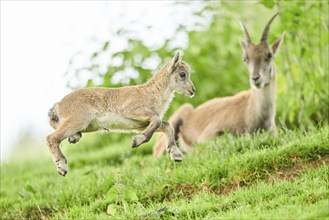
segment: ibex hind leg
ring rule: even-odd
[[[84,129],[86,125],[85,121],[81,121],[74,119],[72,120],[62,120],[62,123],[59,124],[58,127],[55,132],[54,132],[47,137],[48,147],[51,154],[52,158],[56,165],[58,173],[63,176],[67,175],[68,170],[67,161],[63,153],[61,152],[60,147],[60,143],[65,139],[69,137],[78,136],[79,136],[80,131]]]
[[[65,176],[68,170],[67,163],[67,161],[64,155],[61,151],[59,146],[60,146],[61,141],[64,139],[62,134],[60,132],[56,131],[51,134],[47,136],[47,142],[49,151],[55,164],[56,164],[57,170],[60,175]]]

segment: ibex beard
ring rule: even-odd
[[[57,167],[59,174],[65,176],[68,171],[67,161],[60,149],[60,143],[67,138],[70,143],[75,143],[79,141],[83,132],[90,132],[101,130],[128,132],[138,132],[140,134],[133,137],[132,146],[134,148],[150,140],[154,132],[163,132],[167,138],[167,152],[169,152],[173,161],[182,161],[182,155],[176,145],[173,128],[169,122],[161,120],[172,100],[175,92],[188,96],[193,97],[195,93],[195,88],[190,78],[190,68],[188,64],[183,61],[181,54],[177,52],[171,62],[163,66],[160,71],[153,76],[150,80],[143,84],[135,86],[130,86],[118,88],[89,88],[79,89],[67,95],[59,102],[55,103],[48,113],[50,125],[56,130],[47,137],[47,142],[50,154]]]

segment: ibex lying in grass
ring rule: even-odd
[[[59,174],[65,176],[68,170],[67,161],[59,147],[60,143],[67,138],[70,143],[77,143],[82,136],[81,132],[90,132],[98,130],[143,132],[133,138],[132,147],[137,147],[143,143],[149,141],[155,131],[162,132],[166,134],[168,141],[167,151],[171,154],[171,159],[177,161],[182,161],[182,155],[176,145],[173,127],[167,122],[161,120],[174,96],[175,91],[176,92],[192,97],[195,93],[195,88],[190,78],[190,69],[188,65],[181,60],[181,55],[177,52],[171,62],[167,64],[147,82],[141,85],[118,88],[88,88],[76,90],[66,96],[49,110],[50,125],[56,130],[47,137],[48,146],[53,160],[57,167]]]
[[[202,142],[225,131],[236,133],[252,132],[258,130],[270,130],[275,132],[275,107],[276,77],[274,61],[274,57],[283,39],[283,35],[279,38],[270,46],[267,41],[271,23],[277,15],[276,13],[267,24],[263,32],[260,43],[257,45],[253,44],[247,30],[244,25],[240,23],[247,41],[240,40],[243,51],[243,59],[249,69],[251,91],[244,91],[230,97],[216,98],[206,102],[194,109],[190,104],[185,104],[176,112],[171,117],[169,121],[173,126],[175,130],[175,139],[179,141],[181,147],[186,150],[197,142]],[[164,152],[165,146],[165,140],[163,135],[159,135],[156,143],[153,149],[153,156],[159,156]]]

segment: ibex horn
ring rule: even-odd
[[[278,14],[277,12],[269,21],[265,27],[262,35],[261,42],[263,44],[267,44],[268,36],[269,31],[270,27],[271,24],[274,19]]]
[[[239,20],[240,24],[240,25],[242,29],[246,39],[247,43],[248,44],[252,44],[249,34],[244,24],[240,21]]]

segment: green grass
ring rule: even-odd
[[[69,162],[69,172],[65,178],[58,175],[49,155],[41,156],[37,159],[20,161],[15,160],[1,164],[1,204],[0,215],[2,219],[119,219],[329,219],[328,199],[329,127],[323,127],[306,131],[281,130],[276,137],[266,133],[236,137],[226,134],[220,138],[216,138],[206,143],[195,146],[190,154],[184,157],[183,163],[173,163],[167,155],[157,159],[151,158],[152,143],[131,150],[129,138],[119,141],[110,141],[111,134],[95,134],[85,135],[77,145],[63,144],[62,148]]]

